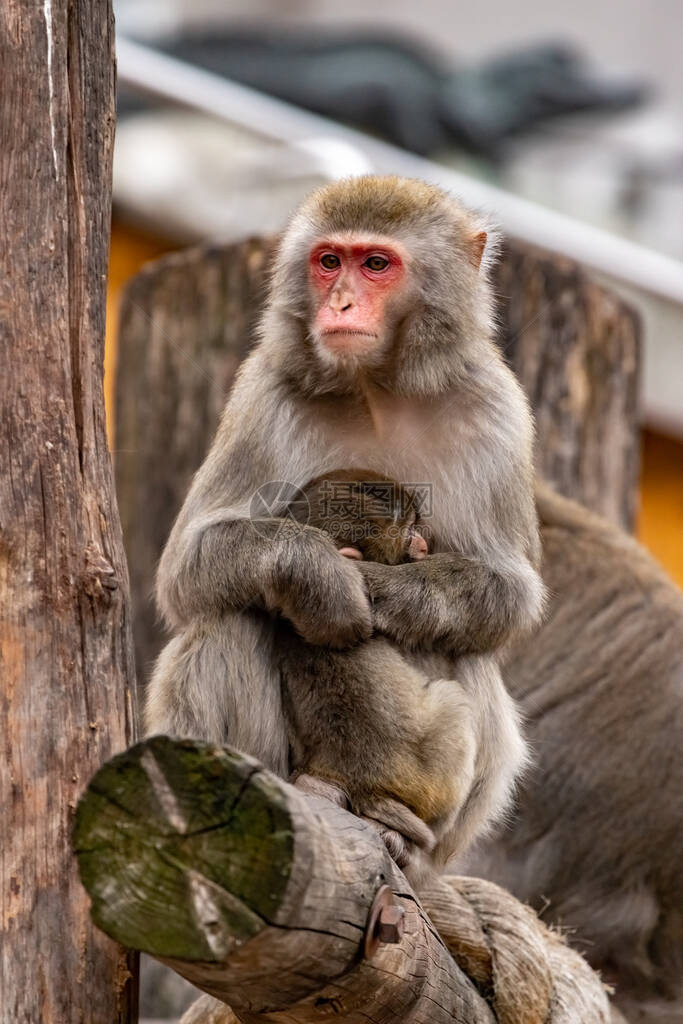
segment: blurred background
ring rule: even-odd
[[[346,1],[343,7],[327,0],[117,0],[116,9],[119,62],[119,88],[106,371],[108,411],[111,417],[117,304],[122,286],[148,259],[200,239],[230,240],[280,229],[294,205],[313,186],[331,178],[373,170],[423,175],[459,193],[466,202],[488,209],[508,233],[576,258],[628,297],[644,317],[644,361],[642,385],[643,467],[639,536],[678,581],[683,584],[683,257],[683,62],[680,55],[683,8],[678,0],[576,0],[572,5],[551,5],[535,0],[482,0],[475,6],[438,0]]]

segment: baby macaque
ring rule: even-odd
[[[419,852],[432,850],[438,837],[451,828],[471,792],[479,764],[477,716],[465,686],[453,677],[453,659],[432,651],[403,649],[386,637],[374,636],[349,649],[336,650],[307,643],[283,620],[277,642],[294,780],[302,788],[347,803],[356,814],[376,821],[390,850],[402,864],[409,860],[409,876],[414,883],[422,876],[427,862]],[[325,531],[345,557],[391,565],[426,559],[428,547],[420,529],[417,495],[389,478],[369,470],[339,470],[318,476],[302,490],[305,500],[292,505],[293,518],[305,518],[308,525]]]
[[[424,559],[428,551],[427,542],[418,530],[419,504],[416,495],[389,478],[370,470],[352,470],[331,471],[311,481],[304,489],[305,505],[298,504],[298,510],[305,509],[306,522],[328,534],[345,557],[391,565]]]

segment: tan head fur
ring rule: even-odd
[[[493,324],[493,301],[487,273],[498,243],[484,219],[470,211],[441,189],[416,180],[371,176],[337,182],[315,191],[297,212],[285,232],[275,259],[270,296],[263,321],[263,338],[278,339],[276,347],[297,385],[311,395],[356,388],[359,375],[400,395],[428,395],[442,393],[466,373],[473,346],[480,353],[483,337],[490,337]],[[309,262],[317,246],[322,252],[327,244],[343,245],[394,246],[403,266],[403,277],[384,309],[384,323],[375,331],[376,343],[342,352],[325,348],[311,326],[315,319],[316,295],[310,284]]]

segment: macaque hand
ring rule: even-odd
[[[343,547],[339,549],[339,552],[343,557],[358,561],[362,561],[363,557],[362,553],[359,549],[352,547]]]
[[[358,570],[359,564],[343,557],[331,543],[321,538],[312,539],[292,558],[278,568],[278,608],[306,641],[314,645],[341,648],[351,646],[369,637],[372,631],[372,615],[363,579]]]
[[[431,639],[428,626],[430,597],[411,570],[419,568],[421,562],[392,566],[374,562],[360,562],[357,567],[365,581],[371,608],[374,628],[399,644],[408,646]]]

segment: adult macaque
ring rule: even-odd
[[[492,340],[492,297],[483,261],[487,233],[479,220],[440,190],[415,181],[372,177],[335,183],[313,194],[290,223],[276,258],[259,344],[242,366],[209,455],[196,476],[163,555],[158,574],[158,604],[176,636],[161,655],[151,682],[146,713],[147,730],[223,741],[249,752],[284,777],[289,775],[289,747],[275,647],[279,616],[287,620],[308,644],[341,649],[367,639],[373,629],[399,647],[450,653],[454,671],[475,706],[480,767],[472,779],[467,834],[471,836],[504,806],[525,753],[513,708],[499,677],[495,652],[539,622],[544,591],[535,567],[540,552],[532,486],[532,424],[526,399]],[[284,503],[254,518],[254,494],[271,480],[303,484],[338,465],[365,467],[398,480],[429,483],[432,490],[430,529],[433,556],[396,566],[345,559],[325,533],[311,526],[283,530]],[[458,844],[452,831],[442,837],[439,860]]]
[[[642,547],[621,531],[574,503],[539,485],[538,501],[543,549],[542,573],[552,595],[547,619],[529,645],[519,645],[504,668],[505,681],[524,710],[536,763],[523,785],[516,820],[497,837],[477,846],[476,853],[457,868],[492,879],[535,907],[547,921],[561,925],[576,946],[615,988],[615,1000],[631,1024],[681,1024],[683,1009],[683,596]]]

